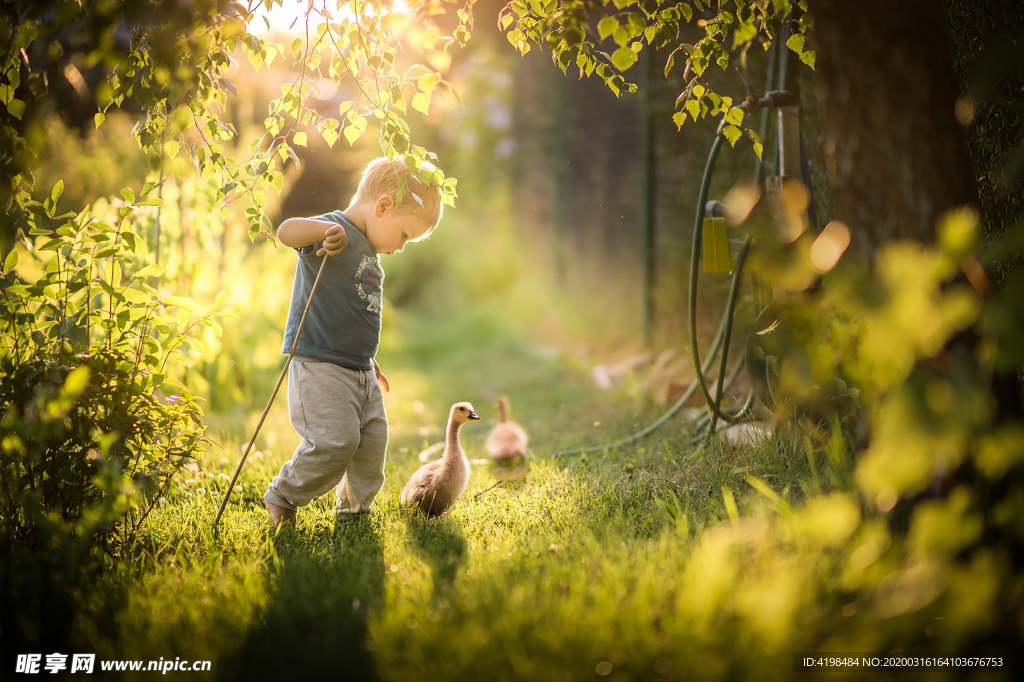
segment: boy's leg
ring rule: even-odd
[[[265,507],[268,513],[271,522],[274,526],[278,526],[284,523],[291,524],[295,524],[296,511],[279,506],[271,502],[265,500]]]
[[[274,477],[264,497],[265,502],[292,511],[336,487],[360,442],[359,428],[365,391],[360,384],[359,372],[339,367],[329,363],[292,360],[289,379],[289,414],[293,428],[303,439],[290,460],[283,465],[278,476]]]
[[[367,372],[368,397],[363,414],[360,442],[338,487],[337,494],[336,514],[339,519],[349,518],[354,515],[369,512],[371,502],[384,483],[384,467],[388,437],[388,425],[380,389],[373,372]]]

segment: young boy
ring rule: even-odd
[[[407,243],[427,237],[440,220],[442,209],[438,188],[419,182],[399,159],[377,158],[365,167],[356,193],[347,209],[312,218],[290,218],[279,225],[278,240],[299,254],[282,351],[289,353],[314,281],[325,257],[329,257],[312,303],[289,370],[288,404],[291,424],[302,440],[291,458],[271,482],[263,498],[272,523],[294,522],[297,509],[337,486],[336,516],[341,519],[368,512],[371,502],[383,484],[388,428],[380,387],[390,388],[374,359],[380,340],[383,273],[377,255],[400,253]],[[399,173],[407,178],[407,188],[401,204],[396,203]]]

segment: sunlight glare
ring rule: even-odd
[[[760,189],[749,183],[741,181],[735,184],[727,193],[724,199],[724,203],[726,207],[726,217],[730,224],[735,226],[744,223],[760,199]]]
[[[850,233],[848,227],[837,219],[828,223],[811,245],[809,254],[812,266],[820,273],[829,272],[837,263],[850,244]]]
[[[356,16],[349,6],[350,2],[343,0],[329,3],[325,0],[283,0],[282,4],[275,4],[268,10],[263,2],[260,2],[249,25],[249,29],[253,34],[266,37],[271,33],[280,33],[296,37],[305,33],[306,27],[305,17],[312,7],[315,15],[312,19],[311,26],[321,23],[322,19],[319,13],[327,9],[335,20],[346,18],[352,19]],[[403,16],[409,13],[410,7],[408,0],[393,0],[390,4],[390,10]],[[371,6],[366,13],[372,16],[376,13]]]

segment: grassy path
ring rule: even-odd
[[[529,429],[535,453],[622,436],[656,418],[661,411],[635,391],[597,392],[572,359],[532,345],[496,315],[478,310],[452,315],[443,327],[412,316],[389,320],[394,336],[386,339],[381,362],[394,388],[387,405],[392,426],[386,482],[371,516],[334,527],[330,494],[300,511],[298,527],[275,535],[267,526],[260,495],[292,447],[282,399],[260,440],[274,444],[247,463],[216,537],[209,530],[236,455],[213,454],[152,517],[144,550],[134,559],[130,587],[111,624],[98,628],[85,619],[77,634],[103,657],[211,659],[216,679],[313,678],[320,673],[344,679],[586,679],[607,675],[619,679],[684,679],[697,661],[710,676],[735,654],[733,647],[696,640],[693,616],[680,617],[680,605],[695,593],[679,569],[692,551],[694,529],[725,517],[721,487],[740,488],[745,472],[792,481],[803,466],[768,446],[737,451],[717,448],[686,459],[676,448],[685,426],[673,425],[639,447],[561,464],[537,458],[526,482],[473,499],[473,494],[493,483],[485,468],[475,468],[467,494],[446,518],[427,522],[399,508],[398,489],[419,464],[417,452],[439,437],[450,402],[469,399],[487,419],[498,394],[510,396],[516,418]],[[464,428],[469,457],[480,457],[487,424]],[[714,586],[699,591],[710,600]]]

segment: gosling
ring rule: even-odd
[[[402,490],[400,499],[403,505],[409,507],[419,507],[427,516],[434,517],[444,514],[464,491],[468,483],[470,474],[470,464],[459,441],[459,430],[467,421],[480,419],[469,402],[462,402],[452,405],[447,426],[444,452],[441,458],[429,462],[416,471]]]
[[[509,406],[506,398],[501,396],[496,403],[499,419],[487,439],[486,445],[492,464],[492,473],[497,481],[511,481],[521,479],[529,469],[527,458],[528,436],[518,423],[509,419]]]

